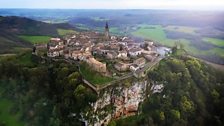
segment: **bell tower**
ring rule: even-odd
[[[104,35],[105,33],[105,37],[108,41],[110,37],[109,33],[109,29],[108,22],[106,22],[105,28],[105,32]]]

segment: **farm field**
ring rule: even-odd
[[[209,38],[203,38],[204,41],[212,44],[216,46],[223,47],[224,47],[224,40],[223,39]]]
[[[224,49],[222,48],[218,48],[218,47],[223,47],[224,45],[224,40],[212,38],[206,38],[200,39],[201,36],[194,31],[198,29],[197,28],[182,26],[168,26],[164,27],[160,25],[148,25],[142,24],[144,25],[139,25],[137,30],[131,33],[132,35],[146,39],[152,40],[156,42],[157,43],[162,44],[162,45],[171,47],[174,46],[175,42],[179,42],[183,44],[184,45],[184,49],[189,53],[198,56],[196,55],[205,56],[210,56],[215,55],[224,58]],[[178,33],[191,34],[191,37],[199,38],[200,42],[203,42],[197,45],[204,46],[200,44],[205,44],[203,45],[209,44],[214,47],[211,48],[207,49],[200,49],[193,45],[197,43],[197,41],[193,41],[192,39],[187,39],[183,38],[177,39],[172,38],[172,39],[167,37],[167,34],[166,30],[168,30],[168,29],[173,32],[174,31]],[[215,47],[215,46],[219,46],[217,47]]]
[[[141,38],[152,40],[157,42],[163,45],[169,46],[173,46],[175,42],[175,40],[169,39],[166,37],[166,34],[163,29],[162,26],[158,25],[147,25],[143,24],[145,25],[139,25],[139,27],[136,31],[132,32],[132,35],[139,37],[143,37]]]
[[[189,34],[196,34],[196,30],[197,30],[199,29],[195,27],[183,26],[168,25],[168,26],[163,27],[164,29],[165,30],[177,32],[181,32]]]
[[[67,34],[78,33],[76,31],[72,30],[61,29],[57,29],[59,35],[62,36],[66,35]]]
[[[23,36],[18,36],[21,38],[27,41],[32,43],[33,44],[40,44],[49,42],[49,41],[51,37],[49,36],[35,36],[21,35]]]

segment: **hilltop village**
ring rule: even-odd
[[[153,41],[136,42],[135,40],[129,37],[124,36],[116,36],[110,35],[108,23],[106,23],[105,28],[104,34],[90,31],[86,32],[81,32],[67,35],[62,38],[51,38],[49,43],[45,45],[36,45],[33,50],[33,54],[38,54],[39,50],[47,47],[47,57],[53,59],[63,59],[75,62],[80,65],[81,64],[85,64],[87,68],[95,72],[100,73],[100,75],[108,77],[113,78],[113,81],[107,84],[103,84],[99,85],[89,83],[84,77],[84,82],[85,84],[99,93],[98,90],[102,90],[112,85],[112,83],[117,84],[121,83],[123,80],[127,79],[131,80],[132,77],[140,78],[145,76],[147,72],[146,71],[159,62],[167,54],[171,51],[167,48],[154,45]],[[138,112],[139,104],[144,100],[144,96],[147,83],[143,78],[143,82],[131,82],[132,84],[128,88],[124,88],[120,86],[115,87],[112,91],[110,87],[102,94],[94,104],[92,104],[93,112],[98,114],[94,115],[95,120],[94,125],[99,126],[104,124],[108,124],[111,119],[117,119],[121,117],[125,117],[133,115]],[[153,85],[152,88],[153,93],[162,91],[164,85]],[[101,116],[108,112],[103,110],[112,104],[114,107],[113,112],[105,116]],[[86,123],[93,123],[88,121],[84,119]],[[117,94],[113,91],[121,92]]]
[[[96,32],[81,32],[76,34],[68,35],[63,38],[51,38],[49,43],[47,45],[47,56],[52,58],[59,57],[63,57],[66,59],[72,59],[77,61],[81,61],[89,65],[91,69],[100,73],[105,76],[112,76],[121,75],[128,71],[134,72],[144,67],[147,62],[153,62],[159,55],[156,47],[152,41],[144,41],[143,43],[139,43],[135,42],[135,40],[128,37],[110,36],[108,23],[105,24],[105,30],[104,34]],[[36,45],[34,51],[39,48],[44,45]]]

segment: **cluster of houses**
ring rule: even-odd
[[[47,53],[47,57],[63,57],[86,62],[94,70],[101,73],[107,73],[107,64],[99,61],[95,57],[100,57],[106,60],[115,62],[113,67],[119,72],[123,72],[128,70],[135,71],[140,68],[143,67],[146,62],[152,62],[158,55],[154,49],[153,42],[146,42],[143,44],[136,43],[135,41],[127,37],[119,37],[113,36],[108,39],[104,39],[104,36],[102,34],[95,32],[81,32],[81,33],[73,35],[63,39],[59,38],[51,38],[50,42],[47,45],[48,52]]]
[[[43,47],[47,48],[47,57],[62,57],[85,62],[94,70],[103,74],[108,73],[107,65],[104,61],[111,62],[116,73],[121,73],[127,71],[131,71],[133,72],[137,70],[142,68],[148,62],[153,62],[156,57],[158,57],[158,54],[154,45],[152,41],[146,41],[142,43],[138,43],[133,39],[127,37],[109,36],[109,28],[107,23],[105,29],[105,35],[97,32],[91,32],[93,31],[76,33],[72,35],[68,35],[63,38],[51,38],[49,43]],[[39,48],[39,44],[35,49],[35,50]]]
[[[52,38],[51,39],[47,46],[48,50],[47,55],[49,57],[60,57],[69,58],[75,60],[83,61],[85,62],[94,70],[101,73],[106,73],[107,69],[106,68],[106,64],[96,60],[92,54],[92,46],[93,48],[95,44],[94,41],[95,41],[97,36],[99,37],[99,34],[94,32],[86,32],[84,33],[76,34],[67,38],[68,39]]]

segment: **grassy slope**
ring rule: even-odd
[[[203,41],[207,42],[220,47],[224,47],[224,40],[223,39],[209,38],[203,38]]]
[[[83,77],[91,83],[95,84],[99,84],[100,85],[111,81],[114,79],[107,77],[103,76],[96,72],[92,70],[91,69],[87,64],[81,64],[80,67],[81,72]]]
[[[59,35],[62,36],[67,35],[65,34],[77,33],[76,31],[72,30],[61,29],[57,29]]]
[[[161,44],[169,46],[173,46],[175,41],[175,40],[168,39],[166,36],[165,32],[163,30],[162,26],[158,25],[140,25],[140,28],[136,31],[132,33],[133,35],[145,38],[147,39],[151,39],[160,43]]]
[[[183,44],[186,49],[187,50],[191,50],[193,54],[194,53],[197,53],[196,50],[197,52],[196,48],[192,48],[188,46],[190,42],[188,40],[184,39],[177,40],[173,39],[169,39],[166,37],[166,33],[164,31],[162,26],[158,25],[142,25],[139,27],[141,28],[136,31],[132,33],[133,35],[145,38],[146,39],[150,39],[155,41],[159,43],[160,44],[167,46],[171,46],[170,47],[174,46],[174,45],[176,41],[180,41],[182,44],[183,42]]]
[[[38,44],[45,43],[49,42],[49,41],[51,37],[49,36],[35,36],[21,35],[22,36],[18,36],[21,38],[32,43],[33,44]]]

